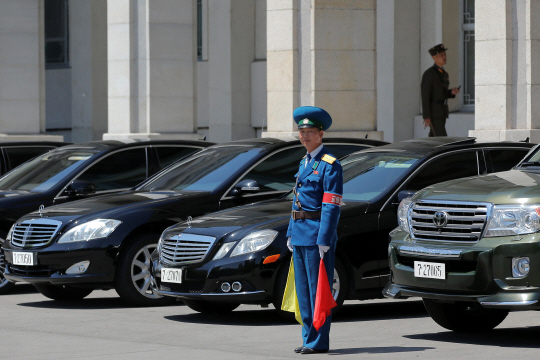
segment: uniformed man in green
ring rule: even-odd
[[[446,63],[446,49],[442,43],[433,47],[428,50],[434,61],[434,65],[425,71],[422,78],[421,87],[422,106],[424,123],[425,127],[430,127],[429,136],[447,136],[445,125],[449,113],[447,101],[448,98],[454,98],[460,91],[459,87],[449,90],[449,76],[443,67]]]

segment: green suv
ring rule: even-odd
[[[386,297],[400,299],[411,297],[421,297],[430,316],[442,327],[455,331],[475,331],[490,330],[499,325],[511,310],[540,310],[540,149],[536,145],[513,170],[443,182],[423,189],[401,202],[398,209],[399,226],[390,233],[389,257],[391,272],[391,280],[382,292]]]

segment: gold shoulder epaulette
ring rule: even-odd
[[[335,162],[336,158],[331,156],[327,154],[326,154],[320,159],[323,161],[328,162],[326,163],[333,164],[331,163]]]
[[[308,155],[304,155],[304,157],[302,158],[304,158]]]

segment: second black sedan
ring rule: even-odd
[[[517,164],[534,145],[526,143],[477,143],[474,138],[450,138],[443,137],[405,141],[355,153],[341,160],[344,173],[343,205],[337,231],[338,235],[333,290],[334,296],[340,306],[345,299],[369,299],[382,297],[381,290],[389,279],[390,274],[387,255],[389,232],[398,225],[396,212],[400,200],[431,184],[452,179],[506,170]],[[290,261],[290,253],[286,246],[286,235],[291,210],[292,194],[284,198],[227,210],[197,218],[167,229],[161,237],[157,252],[153,256],[153,274],[156,294],[179,298],[194,310],[202,312],[230,311],[242,303],[261,304],[273,303],[276,308],[280,308]]]
[[[156,247],[160,235],[165,228],[186,219],[234,206],[277,197],[289,191],[294,184],[294,174],[306,149],[297,141],[285,141],[267,138],[239,141],[212,146],[177,163],[130,191],[87,199],[30,213],[16,221],[3,246],[6,261],[5,276],[8,280],[30,282],[45,296],[58,300],[83,298],[94,289],[115,289],[123,299],[138,305],[157,305],[172,300],[153,294],[150,288],[150,255]],[[325,139],[325,146],[337,157],[365,148],[385,144],[381,141],[358,139]]]

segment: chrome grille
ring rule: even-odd
[[[472,243],[478,241],[481,236],[492,205],[488,203],[478,203],[451,201],[420,201],[414,203],[409,213],[409,223],[411,230],[412,238],[420,240]],[[436,212],[440,219],[440,223],[436,225]]]
[[[183,234],[173,236],[168,239],[166,235],[161,241],[161,245],[159,250],[160,262],[169,265],[176,265],[197,263],[203,261],[216,239],[214,237],[192,234],[181,233]]]
[[[62,223],[59,221],[39,218],[39,219],[26,220],[21,223],[17,223],[13,228],[13,232],[11,236],[11,241],[12,245],[23,248],[33,248],[47,245],[55,236]]]

